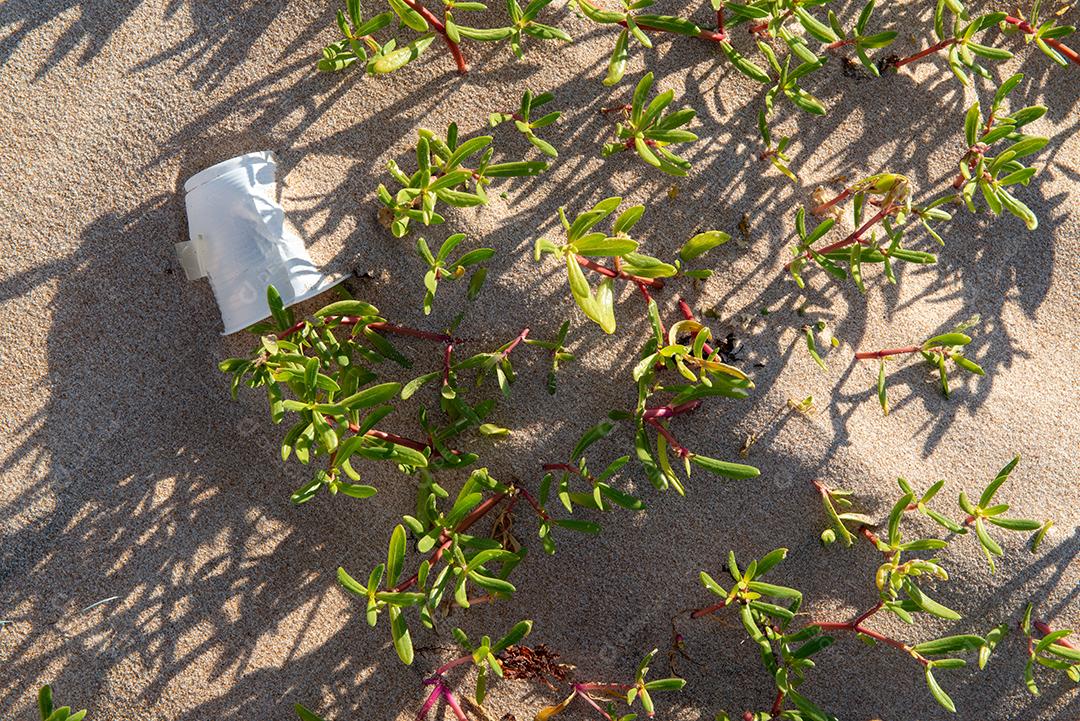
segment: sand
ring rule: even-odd
[[[1020,516],[1056,519],[1056,532],[1035,557],[1014,536],[997,573],[990,575],[973,538],[960,538],[943,556],[952,578],[933,591],[965,618],[890,630],[914,641],[1015,621],[1030,599],[1056,628],[1080,625],[1076,366],[1080,75],[1026,49],[993,69],[998,79],[1025,72],[1016,98],[1052,108],[1032,129],[1052,138],[1033,162],[1041,171],[1021,196],[1041,218],[1035,233],[1014,219],[961,213],[946,226],[938,265],[904,269],[895,288],[873,273],[868,294],[812,271],[802,292],[782,272],[795,209],[819,187],[885,170],[909,174],[923,199],[946,188],[963,148],[963,112],[978,94],[951,79],[941,59],[917,64],[890,78],[849,77],[835,60],[808,84],[831,111],[819,119],[780,106],[773,132],[792,135],[797,186],[757,160],[756,115],[761,93],[705,42],[662,40],[652,54],[633,53],[625,83],[612,92],[599,85],[613,37],[560,9],[556,15],[578,40],[568,47],[532,45],[524,62],[513,62],[505,46],[472,48],[473,74],[460,78],[440,48],[390,79],[315,74],[317,51],[336,36],[331,3],[9,0],[0,9],[1,150],[0,155],[0,518],[0,718],[31,719],[34,690],[51,681],[61,702],[92,709],[92,719],[285,719],[300,701],[331,719],[411,719],[422,701],[421,679],[449,654],[449,625],[495,634],[523,616],[537,623],[531,640],[551,645],[587,679],[627,679],[643,652],[670,644],[672,615],[708,600],[697,572],[719,572],[729,548],[745,561],[782,545],[792,551],[773,579],[803,589],[813,618],[843,619],[872,604],[876,551],[818,546],[825,522],[809,481],[815,477],[856,490],[865,511],[883,517],[903,476],[921,488],[949,478],[938,507],[952,511],[958,491],[977,492],[1014,453],[1024,458],[1002,494]],[[494,419],[514,432],[500,444],[476,441],[493,475],[536,484],[539,462],[563,459],[578,435],[607,411],[633,403],[629,375],[644,325],[640,301],[624,288],[611,339],[575,311],[557,262],[533,263],[530,250],[538,232],[557,232],[556,206],[577,212],[609,194],[651,204],[637,235],[647,251],[668,258],[692,232],[725,229],[737,238],[708,257],[717,274],[699,289],[683,283],[658,297],[669,319],[681,293],[699,313],[714,308],[716,333],[736,332],[757,387],[749,401],[715,403],[678,426],[699,452],[734,460],[748,434],[761,435],[749,454],[762,477],[737,483],[695,473],[686,498],[652,492],[637,470],[621,477],[647,501],[646,511],[612,513],[596,540],[563,534],[556,557],[541,554],[531,517],[518,518],[518,534],[534,551],[517,573],[516,601],[452,616],[440,634],[417,632],[417,662],[400,666],[383,627],[371,631],[333,577],[338,564],[362,574],[381,560],[394,520],[411,507],[412,483],[383,467],[366,471],[381,493],[366,502],[326,496],[296,509],[287,496],[307,475],[277,458],[278,429],[268,424],[262,397],[248,391],[233,403],[215,363],[249,347],[244,337],[223,337],[209,284],[186,282],[172,249],[187,233],[180,187],[193,172],[245,151],[275,150],[286,182],[281,199],[317,261],[333,272],[356,272],[348,287],[397,321],[439,330],[464,308],[462,287],[442,287],[434,316],[422,317],[422,265],[408,240],[395,240],[376,223],[374,191],[392,157],[405,164],[417,126],[483,132],[488,112],[514,107],[524,88],[554,91],[565,117],[544,134],[562,153],[543,178],[505,182],[484,209],[450,213],[448,225],[424,233],[436,242],[457,229],[498,250],[487,288],[461,326],[489,349],[527,326],[544,338],[570,317],[577,361],[562,372],[557,396],[545,393],[545,357],[527,350],[515,359],[519,382]],[[909,658],[845,638],[826,653],[803,690],[843,719],[945,719]],[[689,686],[661,703],[658,719],[711,719],[716,711],[768,706],[772,685],[733,616],[679,626],[694,662],[680,662]],[[631,158],[598,156],[613,123],[598,108],[625,100],[647,59],[659,82],[698,111],[691,177],[676,182]],[[1023,688],[1024,641],[1014,632],[983,673],[941,673],[964,719],[1075,719],[1080,715],[1075,684],[1041,672],[1041,697]],[[851,361],[852,351],[916,342],[978,312],[971,354],[988,370],[985,379],[957,378],[948,401],[918,363],[899,365],[890,379],[893,414],[883,417],[871,390],[876,369]],[[527,719],[553,695],[524,683],[499,683],[489,709]],[[824,319],[843,342],[820,371],[805,351],[800,327]],[[879,22],[928,33],[930,8],[913,2],[879,11]],[[506,126],[495,132],[509,159],[536,154]],[[618,433],[589,453],[597,466],[631,448]],[[818,410],[811,419],[782,412],[787,400],[811,395]],[[438,362],[430,347],[406,344],[424,369]],[[912,53],[925,42],[904,31],[895,51]],[[669,672],[663,651],[653,673]],[[398,422],[408,431],[415,405]]]

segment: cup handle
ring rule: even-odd
[[[206,276],[206,272],[199,258],[197,245],[194,240],[183,241],[175,244],[175,248],[178,259],[189,281],[201,279]]]

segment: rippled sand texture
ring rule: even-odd
[[[728,548],[745,560],[786,545],[792,554],[772,577],[806,592],[808,617],[842,620],[874,603],[875,550],[819,547],[824,521],[810,478],[855,489],[865,510],[883,518],[903,476],[921,488],[947,477],[939,507],[951,509],[960,489],[977,492],[1015,452],[1025,457],[1002,494],[1020,516],[1057,519],[1057,532],[1034,557],[1017,536],[991,576],[973,538],[962,538],[942,556],[952,578],[934,591],[965,619],[889,630],[916,641],[1015,620],[1030,599],[1056,628],[1080,625],[1076,368],[1080,231],[1080,75],[1003,38],[1019,55],[993,69],[998,79],[1025,72],[1014,103],[1051,106],[1032,129],[1053,139],[1033,161],[1041,171],[1021,195],[1042,221],[1030,234],[1018,220],[961,213],[946,226],[938,265],[904,269],[893,288],[874,271],[867,296],[814,271],[802,292],[783,273],[795,208],[819,188],[884,170],[907,173],[924,199],[947,188],[964,148],[962,115],[977,93],[961,87],[937,58],[881,80],[848,73],[835,58],[807,84],[830,108],[825,119],[778,107],[773,131],[792,135],[797,186],[757,160],[756,116],[762,93],[705,41],[660,39],[651,55],[633,51],[626,81],[613,91],[600,85],[614,37],[558,7],[552,17],[578,39],[567,48],[533,43],[524,61],[513,62],[506,47],[471,47],[473,73],[459,78],[441,46],[390,79],[315,74],[317,54],[337,34],[330,2],[135,0],[9,0],[0,7],[0,249],[0,619],[11,621],[0,632],[0,718],[31,719],[34,689],[52,681],[60,701],[92,709],[91,719],[285,719],[298,700],[333,720],[413,718],[423,698],[422,678],[450,654],[449,626],[496,633],[523,616],[537,622],[532,640],[553,646],[588,679],[626,678],[646,650],[670,644],[672,615],[707,600],[697,572],[720,572]],[[517,601],[456,614],[439,635],[415,630],[418,656],[411,669],[398,664],[386,628],[369,629],[333,577],[338,564],[363,574],[383,558],[390,529],[412,506],[412,482],[385,467],[365,471],[381,492],[368,501],[326,496],[294,509],[287,495],[307,477],[299,465],[282,466],[261,395],[246,391],[233,403],[216,361],[247,348],[245,338],[223,337],[209,285],[185,282],[172,248],[187,235],[180,185],[203,167],[250,150],[275,150],[287,182],[282,201],[317,261],[334,271],[356,271],[349,287],[397,322],[440,329],[465,307],[462,286],[446,286],[430,319],[421,315],[423,264],[408,240],[395,240],[377,224],[374,192],[391,158],[407,166],[416,128],[458,123],[465,135],[484,132],[489,111],[513,108],[524,89],[553,90],[565,117],[544,133],[562,154],[544,177],[502,183],[488,208],[450,213],[447,224],[424,233],[434,243],[457,230],[499,250],[486,289],[461,326],[486,349],[510,339],[525,325],[546,338],[569,316],[578,362],[565,368],[555,397],[545,391],[546,358],[527,349],[514,360],[520,380],[493,420],[514,430],[505,442],[476,441],[493,475],[536,484],[540,462],[563,459],[580,433],[609,410],[633,405],[631,371],[646,324],[633,288],[621,289],[616,336],[607,337],[575,311],[559,264],[531,260],[533,240],[558,229],[557,206],[577,212],[609,194],[652,203],[638,234],[645,251],[667,258],[695,230],[722,228],[737,238],[708,257],[717,274],[699,288],[680,283],[658,297],[669,318],[681,293],[698,312],[715,307],[717,334],[735,333],[757,386],[750,400],[712,403],[678,427],[705,454],[733,460],[750,433],[760,479],[735,482],[696,473],[685,498],[654,493],[632,464],[620,480],[647,500],[646,511],[612,513],[598,539],[563,536],[556,557],[541,554],[532,517],[519,516],[517,533],[534,551],[517,571]],[[804,691],[844,719],[944,719],[910,659],[845,638],[822,656]],[[680,663],[689,687],[661,702],[658,719],[711,719],[716,711],[767,707],[773,687],[734,616],[681,627],[692,662]],[[675,182],[629,156],[599,157],[614,121],[598,109],[625,101],[648,61],[662,88],[698,111],[691,177]],[[1065,719],[1077,716],[1076,686],[1043,673],[1038,699],[1023,688],[1024,643],[1013,633],[983,673],[942,672],[939,677],[967,719]],[[851,362],[851,351],[916,342],[979,312],[972,352],[988,376],[957,379],[948,401],[919,364],[897,365],[890,382],[893,413],[883,418],[872,391],[875,367]],[[902,29],[894,51],[909,54],[927,45],[930,5],[908,2],[881,6],[877,22]],[[489,709],[526,719],[555,697],[542,687],[496,683]],[[844,341],[821,372],[806,353],[800,327],[820,318]],[[508,126],[495,132],[508,157],[537,156]],[[629,438],[615,434],[591,452],[596,464],[629,450]],[[819,410],[811,419],[783,412],[785,402],[812,394]],[[421,370],[438,366],[433,348],[403,342]],[[415,419],[414,404],[396,422],[407,433]],[[653,673],[669,670],[662,652]]]

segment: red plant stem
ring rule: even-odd
[[[531,493],[525,489],[519,487],[518,491],[534,509],[541,519],[547,521],[550,517],[540,506],[537,500],[533,497]]]
[[[630,111],[633,107],[627,103],[622,105],[614,106],[609,107],[601,108],[600,113],[610,113],[624,111]]]
[[[444,343],[453,343],[461,340],[446,334],[436,333],[392,324],[385,322],[375,322],[367,324],[367,328],[377,331]],[[361,319],[346,317],[341,320],[342,325],[356,324]]]
[[[772,36],[768,31],[768,22],[761,22],[759,23],[753,24],[748,27],[748,33],[752,35],[759,35],[768,38]]]
[[[645,138],[647,139],[643,139],[643,143],[647,146],[652,147],[658,147],[658,143],[656,140]],[[629,139],[624,144],[624,148],[628,149],[632,149],[636,147],[636,139]]]
[[[716,12],[717,24],[717,32],[721,34],[725,34],[725,23],[724,6],[722,3]]]
[[[458,701],[449,688],[444,686],[442,694],[445,701],[449,705],[458,721],[470,721],[461,707]]]
[[[701,405],[701,400],[694,400],[674,406],[665,406],[646,409],[642,415],[644,419],[659,418],[668,418],[691,412]]]
[[[471,654],[468,654],[453,660],[441,666],[432,673],[437,676],[441,676],[448,671],[458,666],[463,665],[473,660]]]
[[[773,716],[778,715],[781,711],[783,702],[785,695],[782,690],[778,689],[777,694],[774,701],[771,712]]]
[[[831,200],[817,206],[811,209],[811,214],[819,216],[823,214],[826,210],[851,196],[853,192],[852,188],[847,188]]]
[[[685,320],[695,321],[695,318],[690,307],[681,297],[678,301],[679,308]],[[707,356],[712,356],[714,351],[710,345],[706,343],[702,348],[706,355]],[[695,333],[695,338],[696,340],[697,333]],[[702,332],[700,329],[698,333]]]
[[[599,706],[588,692],[584,691],[581,684],[577,683],[573,685],[573,690],[577,691],[579,696],[580,696],[586,700],[584,701],[601,713],[599,714],[609,721],[613,721],[609,713]]]
[[[441,455],[438,450],[433,449],[431,444],[411,439],[395,434],[375,429],[370,429],[365,434],[365,436],[389,442],[407,447],[422,452],[432,448],[434,455]],[[360,429],[359,424],[349,423],[348,428],[352,433],[358,433]],[[333,425],[334,421],[333,417],[327,415],[323,417],[329,424]],[[457,450],[452,450],[453,455],[461,455],[461,452]]]
[[[689,450],[682,446],[674,437],[667,428],[665,428],[661,422],[654,419],[647,419],[647,422],[654,426],[657,430],[667,441],[672,448],[681,458],[685,458],[691,455]]]
[[[412,337],[446,343],[460,342],[462,340],[445,334],[434,333],[380,321],[367,324],[366,327],[376,331]],[[303,328],[308,321],[302,320],[286,329],[273,332],[276,338],[283,339]],[[363,320],[359,317],[343,316],[328,316],[323,319],[324,323],[337,319],[341,325],[349,326],[355,325]]]
[[[551,470],[564,471],[578,476],[591,483],[595,483],[595,479],[591,474],[583,473],[578,467],[565,463],[549,463],[542,465],[542,470],[550,471]]]
[[[720,26],[719,31],[699,30],[697,37],[715,42],[720,42],[725,41],[727,37],[722,28],[722,18],[721,11],[718,11],[718,19]],[[644,30],[648,30],[658,32],[672,32],[665,29],[652,26],[642,23],[637,23],[638,27]],[[588,0],[582,0],[592,8],[597,10],[601,10]],[[621,20],[618,24],[627,28],[627,23]]]
[[[831,43],[824,46],[824,50],[830,50],[842,47],[853,44],[857,42],[857,38],[847,38],[849,39],[839,40]]]
[[[434,455],[441,457],[441,453],[434,448],[432,444],[414,440],[376,429],[372,429],[365,433],[366,436],[408,447],[421,452],[431,449]],[[359,426],[355,424],[350,423],[349,430],[355,433],[359,431]],[[458,450],[451,450],[452,455],[460,456],[462,452]],[[332,418],[327,417],[328,422],[332,422]]]
[[[1075,64],[1080,65],[1080,53],[1066,46],[1056,39],[1050,38],[1042,38],[1044,42],[1052,47]],[[1004,22],[1014,25],[1027,35],[1034,35],[1037,31],[1029,22],[1010,16],[1005,16]]]
[[[407,438],[394,434],[375,429],[371,429],[365,433],[366,436],[386,441],[422,452],[429,449],[430,445],[426,443]],[[350,424],[350,430],[354,431],[359,430],[358,426],[354,428]]]
[[[636,285],[640,292],[647,306],[653,300],[647,286],[637,281]]]
[[[506,358],[520,343],[526,339],[530,331],[529,327],[525,327],[521,332],[507,347],[502,353],[502,358]]]
[[[943,49],[949,47],[957,42],[955,38],[947,38],[909,57],[890,63],[894,67],[900,67],[920,59]]]
[[[507,493],[503,492],[489,498],[478,506],[463,519],[455,529],[455,533],[463,533],[476,523],[507,496]]]
[[[862,525],[859,529],[859,533],[876,548],[881,540],[866,526]],[[891,555],[892,551],[882,551],[887,556]]]
[[[726,599],[710,606],[697,609],[691,612],[690,618],[697,619],[715,612],[724,608],[728,605],[728,601]]]
[[[434,687],[424,703],[420,711],[416,717],[416,721],[425,721],[428,715],[439,699],[442,695],[442,686],[439,682],[434,682]],[[431,681],[425,681],[426,684]]]
[[[1045,635],[1052,633],[1053,629],[1045,622],[1041,621],[1036,621],[1032,623],[1039,632]],[[1072,649],[1076,648],[1067,640],[1062,637],[1053,643]]]
[[[602,265],[580,255],[575,255],[577,262],[584,267],[611,278],[617,278],[645,285],[656,290],[662,289],[664,284],[662,279],[653,279],[640,277],[621,271],[617,271]]]
[[[854,620],[853,624],[856,628],[864,621],[879,611],[883,607],[884,603],[881,601]]]
[[[727,35],[723,32],[700,29],[696,37],[714,42],[722,42],[727,40]],[[637,23],[638,27],[644,30],[648,30],[658,32],[671,32],[661,28],[655,27],[644,23]],[[626,27],[626,22],[620,22],[619,24]]]
[[[627,684],[613,683],[604,683],[590,682],[588,683],[574,684],[573,687],[575,690],[587,692],[593,691],[608,692],[628,691],[632,686]]]
[[[459,73],[464,74],[468,72],[467,65],[458,43],[452,40],[447,32],[445,24],[440,20],[418,0],[403,0],[409,7],[419,14],[442,36],[448,47],[455,61]]]
[[[462,533],[478,521],[506,497],[507,493],[500,493],[489,498],[480,504],[462,520],[454,530],[455,533]],[[433,567],[452,544],[452,540],[449,535],[444,532],[440,546],[435,550],[429,560],[429,564]],[[405,591],[418,581],[418,574],[415,574],[391,589],[395,592]]]
[[[924,666],[928,665],[928,660],[920,655],[912,651],[912,647],[898,640],[886,636],[862,625],[866,620],[878,612],[883,607],[884,602],[879,601],[876,605],[850,622],[816,622],[810,625],[816,626],[824,631],[852,631],[869,637],[903,651],[914,657]]]
[[[874,225],[892,212],[893,208],[892,204],[886,204],[873,217],[868,220],[859,228],[844,239],[836,242],[814,252],[809,251],[800,258],[807,259],[812,258],[814,254],[823,255],[833,251],[841,249],[850,245],[856,242],[863,243],[861,236]],[[792,263],[790,262],[785,265],[785,269],[790,269]]]
[[[903,651],[908,654],[912,654],[912,650],[910,646],[902,642],[860,625],[856,625],[850,622],[846,623],[834,623],[822,622],[812,624],[824,630],[844,630],[859,633]],[[916,655],[914,656],[923,666],[927,665],[928,661],[921,656]]]
[[[922,350],[921,346],[914,345],[898,348],[878,350],[879,351],[865,351],[856,353],[855,358],[859,360],[876,359],[885,358],[883,357],[915,353]]]
[[[306,325],[306,320],[297,321],[293,326],[283,330],[274,332],[275,337],[279,339],[283,339],[300,330]]]

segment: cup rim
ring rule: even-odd
[[[276,161],[272,151],[254,151],[222,161],[203,170],[191,176],[184,184],[184,194],[190,194],[193,190],[214,180],[227,172],[254,161],[268,163],[276,166]]]

